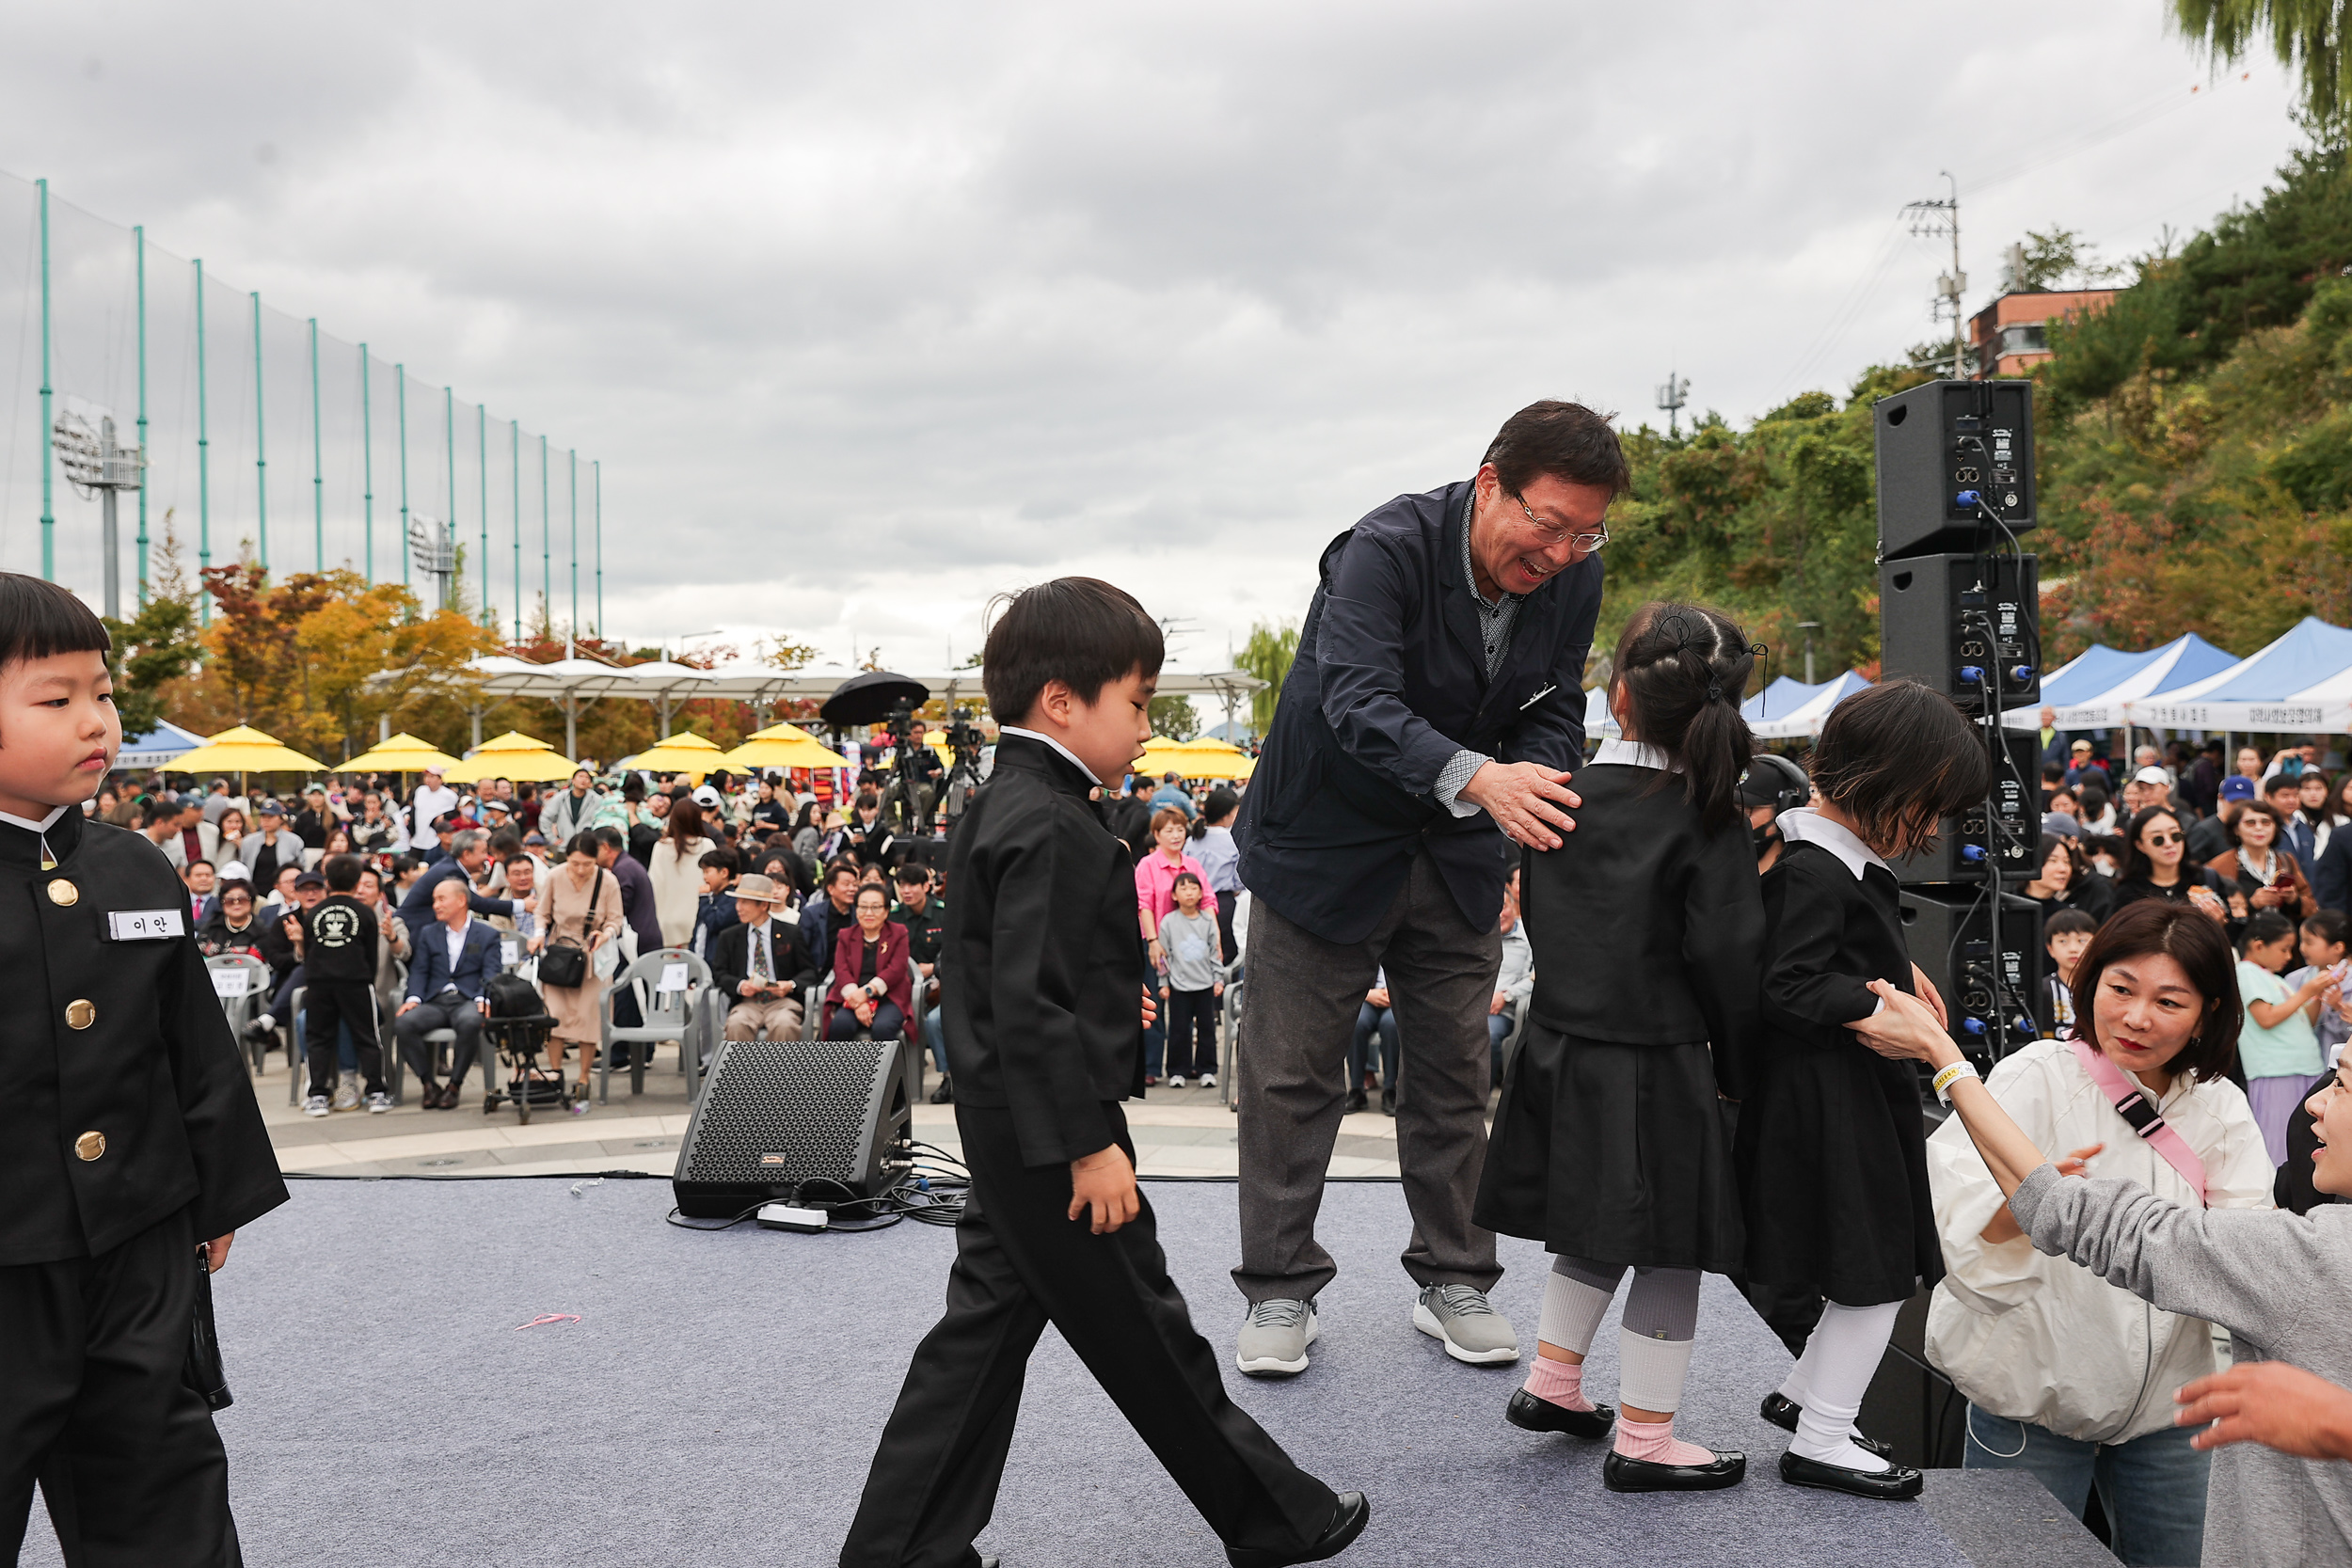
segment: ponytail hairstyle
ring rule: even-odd
[[[1636,611],[1619,639],[1613,660],[1612,693],[1622,692],[1625,721],[1633,738],[1656,748],[1682,771],[1686,796],[1709,832],[1740,818],[1737,791],[1754,747],[1739,707],[1758,650],[1749,644],[1741,629],[1717,610],[1687,604],[1653,601]]]

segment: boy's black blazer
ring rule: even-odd
[[[1122,846],[1101,825],[1088,799],[1093,781],[1050,746],[1021,736],[1005,736],[998,743],[993,769],[950,841],[948,887],[952,893],[940,960],[944,1034],[958,1102],[1010,1110],[1025,1165],[1065,1164],[1110,1146],[1114,1136],[1101,1106],[1143,1093],[1140,945],[1133,865]]]
[[[56,866],[40,867],[36,834],[0,825],[0,965],[11,995],[0,1017],[0,1266],[103,1253],[184,1207],[199,1241],[237,1229],[288,1197],[240,1051],[230,1030],[192,933],[158,940],[109,940],[109,913],[186,909],[185,892],[166,858],[140,835],[68,811],[46,834]]]

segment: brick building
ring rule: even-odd
[[[2104,309],[2119,291],[2109,289],[2062,291],[2024,291],[2006,293],[1971,318],[1971,339],[1979,377],[2010,378],[2023,376],[2027,367],[2051,357],[2046,336],[2047,324]]]

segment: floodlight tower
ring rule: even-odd
[[[445,610],[454,604],[456,565],[455,526],[417,512],[409,516],[407,539],[416,571],[437,580],[437,607]]]
[[[1690,383],[1670,370],[1668,380],[1656,388],[1656,405],[1669,414],[1670,438],[1678,437],[1678,412],[1686,404]]]
[[[143,447],[117,445],[113,417],[103,415],[96,432],[81,418],[70,412],[58,415],[54,426],[55,450],[72,485],[87,499],[94,494],[102,499],[103,535],[103,599],[106,617],[120,620],[118,520],[118,492],[142,489],[146,458]]]

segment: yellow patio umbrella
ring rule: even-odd
[[[1188,779],[1221,779],[1248,778],[1253,770],[1256,759],[1227,742],[1204,737],[1184,744],[1168,752],[1167,766]]]
[[[339,771],[373,771],[417,773],[431,768],[446,769],[459,765],[459,759],[443,752],[419,737],[403,732],[380,742],[376,746],[341,765]]]
[[[748,736],[742,744],[723,754],[716,765],[734,769],[780,769],[828,768],[847,766],[847,760],[803,729],[789,722],[780,722]]]
[[[211,736],[204,745],[170,760],[166,769],[174,772],[238,772],[242,773],[324,772],[328,766],[284,746],[274,737],[248,726],[240,725]]]
[[[486,778],[501,777],[519,782],[550,782],[568,779],[579,765],[558,753],[545,742],[512,730],[486,742],[467,758],[443,770],[445,781],[453,784],[473,784]]]
[[[684,773],[696,783],[712,770],[724,766],[724,753],[714,742],[687,731],[680,731],[660,741],[632,759],[630,767],[660,772]]]

